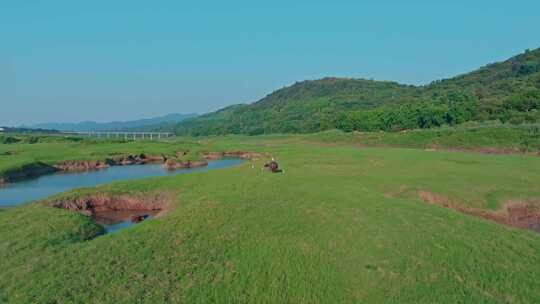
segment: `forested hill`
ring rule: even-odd
[[[182,135],[259,134],[272,133],[305,133],[337,128],[348,130],[396,130],[414,128],[425,128],[445,124],[453,124],[471,120],[500,119],[504,121],[511,120],[515,122],[533,121],[539,118],[537,109],[540,105],[540,48],[511,58],[506,61],[488,65],[473,72],[448,79],[434,82],[426,86],[403,85],[393,82],[343,78],[326,78],[318,80],[297,82],[293,85],[276,91],[256,102],[231,106],[215,112],[181,122],[174,127],[175,132]]]
[[[521,93],[525,91],[538,90],[540,87],[540,48],[520,54],[505,61],[488,65],[470,73],[465,74],[449,79],[434,82],[425,88],[427,92],[433,94],[437,94],[437,92],[460,91],[468,92],[476,97],[484,104],[499,104],[510,96]]]
[[[180,134],[198,135],[221,134],[247,134],[308,132],[333,128],[335,124],[336,114],[361,109],[369,109],[387,104],[404,103],[410,100],[418,99],[420,90],[413,86],[402,85],[391,82],[351,79],[326,78],[320,80],[300,82],[272,93],[257,102],[248,105],[242,104],[231,106],[181,123],[176,126],[175,131]]]

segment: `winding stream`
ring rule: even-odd
[[[186,174],[196,172],[201,172],[238,165],[244,161],[240,159],[220,159],[222,160],[210,161],[206,167],[183,169],[172,171],[165,170],[158,164],[135,165],[125,166],[114,166],[103,170],[79,172],[59,173],[41,176],[36,178],[8,184],[0,187],[0,208],[18,205],[36,200],[43,199],[59,193],[82,187],[90,187],[102,184],[110,183],[116,181],[182,174]],[[108,233],[131,225],[131,217],[140,214],[129,213],[102,215],[98,218],[94,218],[96,222],[105,227]],[[153,214],[146,214],[151,217]]]

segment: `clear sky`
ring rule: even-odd
[[[104,1],[0,0],[0,125],[17,125],[22,123],[126,120],[172,113],[205,113],[231,104],[254,101],[279,88],[299,80],[336,76],[398,81],[403,83],[420,84],[466,72],[488,63],[505,59],[527,49],[540,47],[540,0],[513,1],[485,0],[331,1],[304,0],[290,1],[162,1],[110,0]]]

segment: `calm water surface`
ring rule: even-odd
[[[221,159],[223,160],[210,161],[208,166],[204,167],[187,169],[181,169],[174,171],[164,170],[161,165],[155,164],[123,166],[114,166],[103,170],[82,172],[66,173],[58,173],[49,175],[45,175],[37,178],[8,184],[0,187],[0,208],[13,206],[32,201],[46,198],[52,195],[82,187],[89,187],[116,181],[151,177],[166,176],[196,172],[202,172],[220,168],[224,168],[239,165],[244,160],[236,159]],[[108,233],[132,225],[130,219],[133,214],[126,214],[125,217],[110,215],[95,218],[96,221],[105,227]]]

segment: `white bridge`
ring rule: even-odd
[[[159,139],[173,137],[175,133],[165,132],[133,132],[111,131],[86,131],[84,132],[62,132],[62,134],[84,136],[88,137],[105,138],[118,138],[128,140],[146,139],[153,140],[157,140]]]

